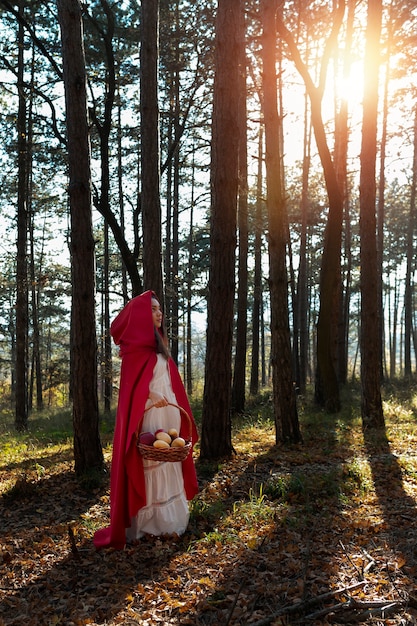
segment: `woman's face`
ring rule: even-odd
[[[162,324],[162,313],[160,305],[158,301],[154,298],[153,297],[151,301],[152,305],[152,316],[154,325],[156,328],[160,328]]]

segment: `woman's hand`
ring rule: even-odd
[[[169,403],[167,399],[163,396],[161,399],[156,402],[154,402],[154,406],[158,408],[160,408],[168,405]]]
[[[168,405],[169,403],[167,399],[161,393],[157,392],[151,392],[149,396],[149,398],[147,402],[151,401],[152,405],[158,408],[160,408]]]

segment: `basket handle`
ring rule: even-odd
[[[184,415],[187,421],[188,429],[189,440],[191,440],[192,434],[191,424],[191,420],[189,415],[187,411],[182,407],[174,403],[168,401],[168,405],[175,407]],[[145,413],[152,408],[155,408],[154,404],[153,404],[146,408],[145,407],[144,413]],[[139,423],[138,426],[136,430],[136,438],[140,437],[139,436]],[[156,407],[157,408],[164,408],[162,407]]]

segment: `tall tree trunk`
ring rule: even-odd
[[[269,377],[269,373],[267,373],[267,369],[269,369],[269,364],[267,368],[266,350],[265,322],[265,300],[264,295],[262,290],[261,293],[261,310],[260,314],[261,318],[261,384],[264,388],[267,384],[267,378]]]
[[[113,45],[113,39],[115,27],[115,18],[111,8],[106,0],[100,0],[107,20],[106,28],[102,27],[99,31],[103,41],[106,53],[105,58],[107,71],[106,76],[106,85],[103,120],[100,120],[94,107],[90,108],[90,114],[93,118],[100,140],[100,194],[97,204],[97,208],[104,217],[111,212],[110,205],[110,151],[109,144],[112,125],[112,115],[116,90],[116,72]],[[103,226],[104,251],[103,270],[103,348],[102,369],[104,404],[104,410],[109,413],[111,405],[113,378],[112,371],[112,346],[110,332],[110,302],[109,271],[110,267],[109,244],[109,222],[105,218]],[[93,21],[95,17],[90,17]]]
[[[261,313],[262,291],[262,233],[264,228],[262,207],[264,201],[262,196],[263,180],[263,127],[261,126],[259,131],[258,146],[257,179],[257,187],[255,213],[254,236],[254,276],[253,297],[252,320],[252,349],[250,385],[250,395],[256,395],[259,390],[260,343],[260,325]]]
[[[24,26],[19,21],[18,40],[18,111],[17,128],[18,138],[17,142],[18,150],[18,187],[17,210],[17,243],[16,286],[17,293],[16,302],[16,362],[15,366],[16,374],[15,397],[15,426],[17,431],[27,430],[28,412],[27,384],[28,352],[28,277],[27,250],[28,228],[27,199],[28,168],[27,149],[27,124],[26,98],[24,84]],[[23,18],[24,10],[24,2],[20,0],[19,5],[19,13]]]
[[[412,280],[413,273],[415,252],[414,245],[414,237],[416,217],[417,168],[417,105],[415,105],[414,118],[414,139],[413,167],[410,198],[410,206],[407,231],[406,273],[405,282],[404,308],[405,320],[404,345],[404,371],[405,377],[410,378],[412,374],[411,359],[411,352],[413,309],[413,296],[414,286]]]
[[[239,38],[241,43],[239,75],[239,158],[238,225],[239,238],[238,249],[238,278],[237,311],[235,342],[235,354],[232,391],[232,405],[234,412],[243,413],[245,406],[247,335],[248,282],[248,221],[247,152],[247,107],[246,100],[247,96],[246,73],[245,24],[245,17],[244,6],[242,6],[240,18],[240,33]]]
[[[193,390],[192,367],[192,294],[193,274],[192,270],[193,266],[193,251],[194,207],[195,197],[194,199],[195,187],[195,154],[193,149],[192,162],[191,185],[190,214],[189,221],[188,248],[188,266],[186,272],[186,360],[186,386],[187,392],[190,396]]]
[[[174,74],[174,140],[176,148],[173,157],[173,204],[172,227],[172,276],[171,291],[172,295],[170,312],[171,316],[171,347],[173,358],[178,360],[179,340],[179,244],[179,208],[180,201],[179,194],[180,172],[180,139],[181,135],[180,122],[180,97],[179,44],[176,47],[176,66]],[[178,3],[176,9],[177,24],[178,22]]]
[[[379,177],[377,209],[377,262],[378,280],[377,284],[378,290],[378,326],[380,337],[380,343],[381,355],[380,362],[381,370],[380,374],[382,382],[384,375],[384,326],[383,287],[384,240],[385,206],[386,158],[387,137],[388,131],[389,98],[390,64],[391,49],[395,20],[391,14],[390,18],[387,22],[388,33],[387,37],[386,66],[383,93],[382,118],[381,122],[382,126],[380,145],[380,154]],[[390,15],[391,11],[393,5],[390,6]]]
[[[335,127],[335,138],[334,159],[339,185],[343,199],[343,211],[345,220],[344,243],[344,257],[346,265],[343,275],[341,271],[339,283],[339,295],[338,299],[340,308],[338,319],[336,360],[337,366],[337,374],[339,382],[343,384],[347,382],[348,352],[349,316],[351,260],[350,221],[347,167],[349,132],[349,111],[347,93],[338,94],[336,85],[335,94],[336,98]],[[352,45],[354,26],[355,8],[356,4],[355,0],[348,0],[348,11],[342,61],[342,84],[347,83],[351,73]],[[336,60],[335,64],[337,67],[338,52],[335,53]]]
[[[211,167],[211,211],[210,266],[207,315],[207,337],[201,445],[201,457],[206,458],[218,458],[230,456],[233,450],[231,439],[231,401],[233,312],[235,285],[236,218],[238,183],[238,68],[240,44],[239,37],[239,25],[241,6],[241,0],[218,0],[215,46],[215,67]]]
[[[120,228],[123,238],[125,234],[125,218],[124,187],[123,164],[123,142],[122,119],[122,107],[120,93],[120,76],[118,73],[117,88],[117,169],[118,191],[118,203],[120,215]],[[121,284],[124,304],[128,301],[127,277],[126,266],[122,257]]]
[[[266,167],[269,257],[269,278],[271,305],[271,359],[273,383],[273,400],[277,442],[298,442],[302,440],[299,427],[293,374],[289,323],[287,275],[286,262],[287,222],[282,186],[280,143],[281,129],[277,106],[276,62],[275,58],[276,40],[275,17],[276,0],[262,0],[261,5],[263,36],[262,52],[263,72],[263,89],[264,93],[263,106],[266,147]]]
[[[360,254],[361,276],[361,372],[362,394],[362,421],[364,427],[383,428],[384,424],[380,385],[381,381],[381,337],[377,321],[379,312],[378,299],[378,280],[380,280],[377,263],[376,220],[376,179],[377,125],[378,83],[380,60],[380,39],[382,12],[382,0],[368,0],[368,17],[366,35],[364,94],[361,151],[360,188]]]
[[[326,187],[329,199],[329,212],[325,232],[320,275],[320,306],[317,327],[317,377],[315,389],[316,402],[324,406],[330,412],[336,412],[340,410],[340,400],[338,380],[335,364],[335,331],[338,327],[335,322],[339,308],[339,300],[341,241],[343,213],[343,198],[337,180],[335,169],[328,148],[321,116],[320,105],[313,95],[312,104],[312,117],[315,130],[316,142],[322,152],[322,160],[326,181]]]
[[[33,223],[33,215],[29,217],[30,245],[30,266],[31,288],[31,309],[32,331],[33,338],[32,341],[32,376],[36,385],[36,408],[38,412],[44,409],[43,393],[43,376],[41,362],[40,333],[39,316],[39,304],[42,285],[41,273],[42,271],[42,254],[41,256],[37,274],[35,268],[34,232]],[[33,402],[29,402],[29,406],[32,407]],[[30,388],[33,389],[33,384]]]
[[[286,42],[296,67],[303,78],[311,101],[311,116],[317,147],[322,164],[329,204],[329,209],[324,241],[320,278],[320,307],[317,325],[317,366],[315,390],[315,400],[330,412],[340,411],[340,397],[338,380],[335,365],[335,335],[337,328],[337,319],[339,311],[338,292],[340,281],[340,264],[343,209],[343,198],[338,182],[335,165],[330,152],[322,116],[321,106],[326,76],[325,68],[329,61],[331,48],[337,43],[337,36],[344,14],[344,3],[340,2],[334,11],[333,25],[326,44],[326,48],[320,73],[320,84],[315,86],[306,66],[303,62],[299,51],[291,34],[279,18],[277,22],[279,33]]]
[[[389,375],[392,380],[397,376],[397,360],[398,348],[397,335],[399,311],[399,304],[400,294],[398,277],[394,276],[394,284],[392,288],[389,292],[389,300],[388,304],[389,316],[389,327],[390,331],[389,344],[390,364],[389,371]],[[392,294],[392,300],[390,299]]]
[[[95,206],[104,218],[103,227],[102,313],[102,325],[100,353],[102,392],[104,403],[104,411],[110,412],[112,392],[112,355],[111,348],[109,298],[109,269],[110,265],[109,252],[109,227],[116,218],[110,208],[110,172],[109,139],[112,126],[112,113],[116,90],[115,61],[113,47],[113,39],[115,23],[113,12],[106,0],[101,0],[101,4],[107,19],[107,28],[97,26],[96,17],[86,12],[88,18],[99,32],[104,44],[106,68],[106,85],[103,117],[98,116],[94,102],[89,112],[95,124],[100,141],[100,192],[95,199]],[[116,233],[115,240],[119,241]],[[123,232],[121,226],[119,232]]]
[[[173,301],[175,297],[173,288],[172,249],[173,244],[172,240],[173,220],[173,159],[170,159],[166,168],[166,177],[165,212],[166,218],[164,256],[164,271],[163,275],[165,290],[164,310],[167,335],[171,338],[173,333],[172,328],[172,312],[171,312]],[[174,143],[174,127],[173,118],[174,114],[171,107],[169,114],[169,119],[167,133],[167,139],[168,143]],[[171,74],[170,79],[170,88],[171,92],[169,96],[170,105],[172,103],[173,96],[172,89],[173,78]],[[175,345],[171,347],[171,353],[175,360],[176,354]]]
[[[308,358],[308,288],[307,265],[307,239],[308,217],[308,192],[310,167],[311,135],[311,126],[308,122],[308,101],[306,95],[305,102],[304,128],[302,177],[301,212],[301,225],[299,259],[299,265],[297,289],[298,328],[294,338],[294,343],[298,340],[299,345],[298,354],[298,366],[296,369],[297,376],[296,381],[300,394],[304,394],[306,389]]]
[[[145,289],[152,289],[158,294],[159,298],[163,299],[162,253],[160,189],[160,156],[159,133],[158,80],[159,38],[159,0],[147,0],[141,3],[141,43],[140,62],[141,66],[140,85],[141,137],[141,196],[143,239],[143,280]]]
[[[180,29],[178,0],[177,0],[170,13],[173,24],[170,33],[173,50],[174,60],[168,77],[169,91],[169,103],[170,109],[168,115],[167,143],[170,147],[169,156],[164,165],[162,172],[166,171],[166,219],[164,263],[165,297],[165,317],[170,343],[171,354],[174,360],[178,361],[179,343],[179,282],[178,278],[179,272],[179,208],[180,150],[181,129],[180,114],[180,59],[179,36]]]
[[[104,393],[104,411],[108,413],[111,408],[113,381],[112,345],[110,331],[110,283],[109,278],[110,264],[109,241],[109,228],[106,221],[104,224],[104,249],[103,278],[103,336],[104,348],[103,371]]]
[[[103,466],[103,457],[99,434],[99,419],[97,389],[97,351],[95,317],[95,280],[94,241],[92,229],[92,211],[90,149],[87,113],[86,80],[81,7],[79,0],[57,0],[58,14],[61,31],[67,131],[68,137],[69,193],[71,220],[72,299],[71,334],[71,350],[75,472],[80,475]]]
[[[33,92],[35,68],[35,53],[33,50],[31,64],[31,94],[29,98],[28,123],[27,134],[27,170],[28,176],[27,195],[29,246],[30,254],[29,269],[30,283],[31,287],[30,292],[30,302],[32,333],[32,357],[31,378],[29,386],[29,398],[28,407],[31,412],[33,405],[33,394],[34,386],[36,386],[36,408],[38,412],[44,409],[43,395],[43,377],[41,359],[41,349],[39,315],[39,305],[42,282],[41,278],[42,270],[44,237],[42,237],[42,249],[39,255],[39,264],[38,271],[36,271],[35,250],[35,219],[32,203],[33,146]]]

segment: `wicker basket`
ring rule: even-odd
[[[140,454],[144,459],[157,461],[170,462],[175,462],[182,461],[186,459],[192,447],[191,436],[191,421],[190,417],[185,409],[173,403],[169,403],[170,405],[178,408],[181,413],[185,416],[188,428],[188,438],[184,437],[186,442],[184,447],[155,448],[153,445],[146,445],[139,442],[139,435],[137,432],[137,447]]]

